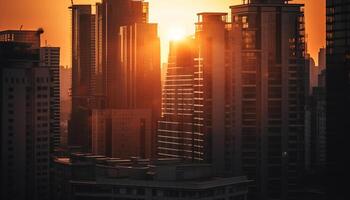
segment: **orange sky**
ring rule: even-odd
[[[22,24],[24,29],[35,29],[39,27],[43,27],[45,31],[42,39],[44,45],[46,39],[49,46],[61,46],[61,65],[70,65],[70,12],[68,8],[70,4],[70,0],[0,0],[0,30],[7,29],[18,29]],[[169,33],[173,29],[181,29],[187,34],[192,34],[194,30],[194,23],[196,20],[196,13],[205,11],[220,12],[229,12],[229,6],[243,2],[240,0],[148,0],[150,3],[150,21],[159,24],[159,34],[161,38],[162,46],[162,62],[166,62]],[[309,43],[308,48],[312,57],[317,58],[318,48],[325,46],[325,0],[295,0],[294,2],[306,3],[306,18],[308,38]],[[74,0],[74,3],[93,3],[99,0]]]

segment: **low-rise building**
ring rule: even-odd
[[[162,159],[154,160],[133,158],[127,159],[108,158],[103,156],[96,156],[89,154],[73,154],[69,157],[55,159],[55,176],[54,181],[57,186],[55,192],[55,199],[76,200],[98,199],[99,200],[109,199],[118,200],[124,199],[143,200],[152,200],[169,199],[173,200],[192,199],[214,200],[218,199],[223,200],[246,200],[247,198],[249,180],[245,177],[218,177],[213,174],[212,166],[208,164],[185,163],[178,159]]]

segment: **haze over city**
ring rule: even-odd
[[[6,29],[19,29],[22,24],[25,29],[35,29],[39,27],[43,27],[46,33],[43,37],[42,43],[46,41],[51,45],[62,47],[61,64],[71,66],[69,53],[70,47],[70,12],[68,8],[71,4],[71,0],[33,0],[29,1],[25,0],[8,1],[2,0],[2,6],[3,10],[0,14],[0,26]],[[168,43],[172,36],[173,32],[185,35],[194,35],[194,24],[197,18],[196,13],[204,11],[229,12],[229,6],[242,3],[242,0],[150,0],[150,22],[159,23],[159,35],[161,39],[162,63],[166,62],[168,55]],[[293,3],[304,3],[306,14],[306,26],[308,34],[308,46],[309,52],[313,58],[315,58],[317,64],[318,49],[325,46],[325,24],[323,23],[325,19],[325,2],[318,0],[294,0]],[[74,4],[93,4],[101,1],[91,0],[74,0]],[[14,17],[13,13],[17,13]]]
[[[350,129],[350,0],[30,0],[0,0],[0,199],[7,200],[278,200],[348,200],[348,137]]]

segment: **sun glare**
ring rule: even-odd
[[[184,38],[186,34],[186,31],[183,29],[179,27],[173,27],[175,28],[171,28],[168,32],[168,39],[171,41],[175,41],[180,40]]]

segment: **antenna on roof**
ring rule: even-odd
[[[23,27],[23,25],[21,25],[19,30],[21,31]]]
[[[75,4],[74,3],[73,0],[71,0],[71,5]]]

